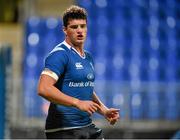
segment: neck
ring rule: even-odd
[[[74,44],[68,40],[66,39],[65,41],[72,47],[73,47],[83,58],[84,54],[83,44],[77,44],[79,45]]]
[[[84,52],[83,47],[77,46],[73,46],[74,49],[82,56],[84,56]]]

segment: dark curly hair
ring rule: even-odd
[[[63,26],[66,27],[67,27],[68,23],[69,20],[72,19],[82,19],[86,20],[87,23],[87,13],[85,9],[78,6],[73,5],[68,8],[68,9],[64,11],[63,16]]]

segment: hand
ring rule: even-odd
[[[113,125],[118,121],[119,117],[119,109],[111,108],[107,110],[107,112],[106,110],[104,114],[105,118],[109,121],[111,125]]]
[[[81,110],[84,111],[88,112],[90,115],[91,115],[99,109],[100,109],[100,106],[96,103],[92,101],[84,101],[80,100],[76,103],[76,107]]]

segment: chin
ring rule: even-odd
[[[84,41],[77,41],[76,43],[77,45],[81,45],[84,44]]]

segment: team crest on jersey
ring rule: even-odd
[[[84,68],[82,64],[80,63],[82,62],[77,62],[75,63],[76,69],[83,69]]]
[[[93,73],[89,73],[87,76],[88,81],[89,80],[92,80],[94,77]]]

